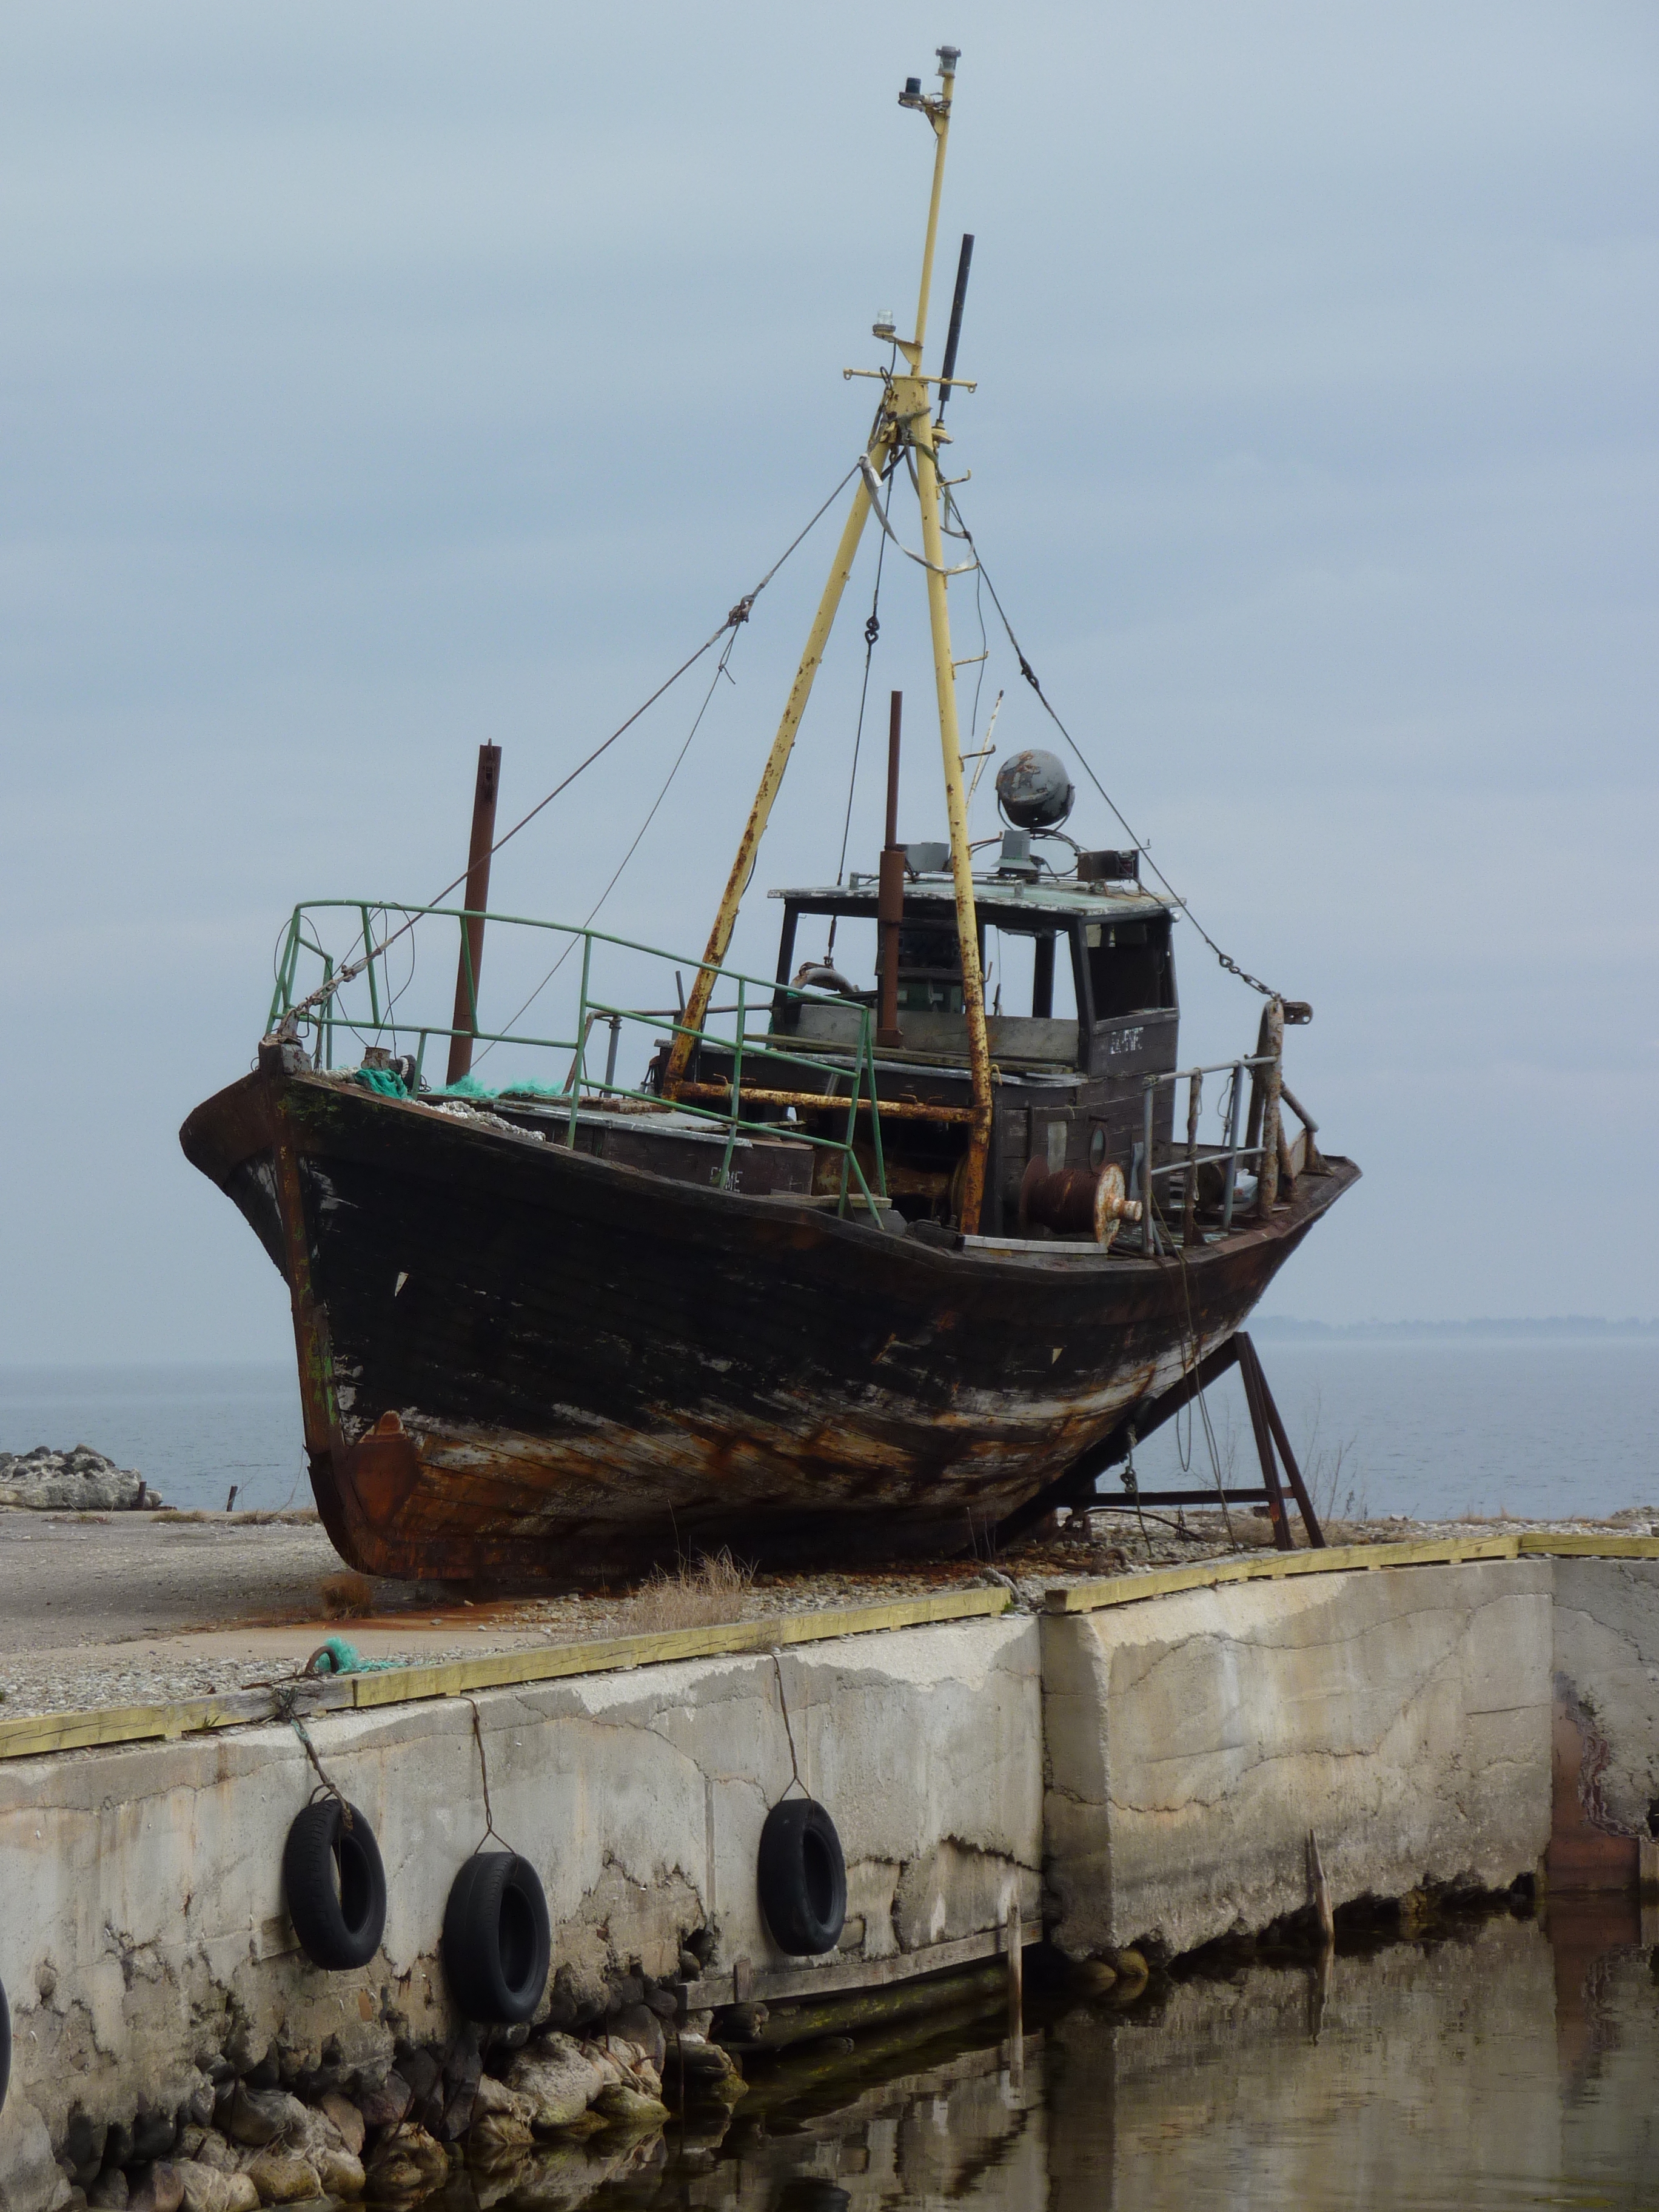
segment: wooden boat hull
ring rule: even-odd
[[[1136,1400],[1163,1389],[1241,1325],[1285,1259],[1358,1170],[1343,1160],[1303,1177],[1270,1219],[1181,1260],[945,1248],[775,1198],[743,1196],[613,1164],[475,1116],[454,1116],[283,1066],[281,1048],[267,1044],[258,1072],[202,1105],[180,1132],[186,1155],[234,1199],[287,1278],[293,1300],[307,1450],[319,1510],[341,1555],[365,1572],[410,1577],[597,1579],[728,1544],[744,1559],[805,1566],[964,1549],[1066,1469]]]

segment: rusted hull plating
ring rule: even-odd
[[[312,1477],[321,1515],[342,1556],[367,1572],[417,1577],[602,1577],[728,1543],[742,1558],[800,1565],[963,1548],[1067,1468],[1136,1398],[1163,1389],[1242,1323],[1284,1260],[1358,1170],[1334,1160],[1265,1224],[1180,1261],[945,1249],[781,1201],[703,1189],[270,1065],[205,1103],[180,1132],[186,1154],[240,1205],[290,1285]]]

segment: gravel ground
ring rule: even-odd
[[[1105,1511],[1071,1521],[1061,1536],[1015,1547],[991,1563],[956,1559],[888,1571],[752,1577],[728,1568],[648,1582],[627,1591],[467,1601],[446,1587],[368,1580],[344,1571],[314,1514],[201,1516],[131,1512],[96,1515],[9,1510],[0,1514],[0,1716],[187,1699],[294,1677],[325,1635],[343,1634],[368,1657],[426,1663],[663,1629],[866,1604],[1005,1582],[1027,1603],[1063,1582],[1249,1554],[1271,1544],[1267,1520],[1248,1508],[1233,1510],[1231,1533],[1218,1511],[1161,1516]],[[1419,1538],[1493,1535],[1540,1524],[1490,1519],[1443,1523],[1392,1519],[1329,1525],[1331,1542],[1395,1542]],[[1604,1520],[1549,1522],[1550,1530],[1659,1534],[1659,1508],[1637,1508]]]

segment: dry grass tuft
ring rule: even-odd
[[[374,1611],[372,1584],[367,1577],[355,1571],[344,1571],[325,1578],[319,1587],[324,1617],[333,1620],[362,1617]]]
[[[682,1563],[672,1575],[659,1570],[617,1607],[616,1633],[651,1633],[740,1620],[754,1581],[754,1566],[737,1563],[727,1548],[711,1558],[701,1554],[694,1565]]]

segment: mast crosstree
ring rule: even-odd
[[[938,50],[941,88],[938,95],[923,95],[918,79],[908,79],[900,103],[926,115],[935,135],[935,155],[914,336],[894,340],[904,371],[847,371],[848,375],[880,374],[884,386],[880,410],[832,565],[739,844],[665,1073],[664,1095],[676,1096],[702,1029],[718,971],[726,957],[738,911],[871,510],[890,459],[908,447],[914,454],[922,537],[969,1066],[971,1108],[959,1208],[959,1226],[969,1234],[979,1229],[992,1121],[990,1066],[949,621],[942,509],[948,486],[939,473],[938,445],[949,441],[933,416],[927,387],[939,386],[941,414],[948,381],[924,375],[922,366],[958,49],[946,45]]]

